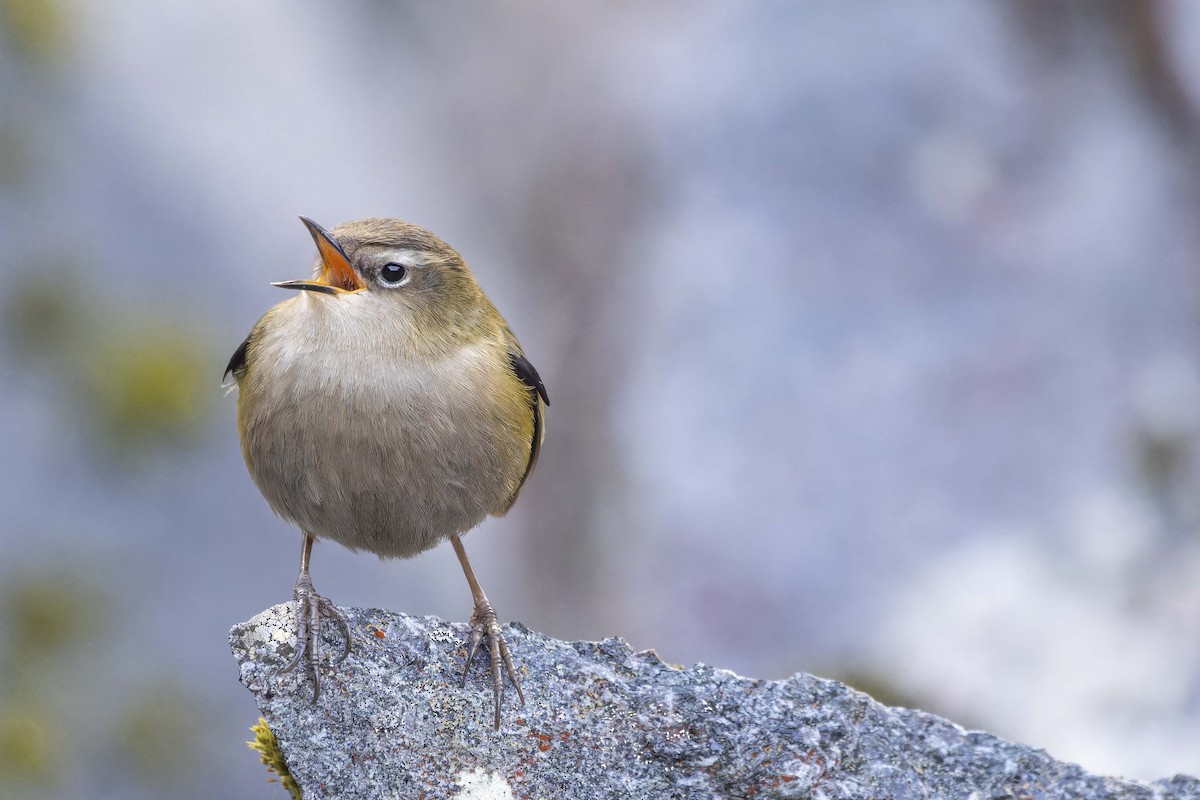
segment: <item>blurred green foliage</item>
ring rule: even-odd
[[[215,389],[218,359],[213,358],[209,334],[184,316],[171,314],[170,308],[154,314],[131,314],[128,308],[97,303],[100,293],[92,292],[62,259],[48,258],[31,276],[13,286],[3,306],[3,327],[11,355],[29,369],[49,371],[60,378],[72,402],[71,423],[83,420],[95,439],[120,456],[138,455],[164,443],[176,445],[196,440],[219,393]]]
[[[0,789],[23,785],[39,786],[54,783],[62,773],[65,723],[55,703],[64,694],[51,683],[60,672],[49,667],[70,663],[70,656],[105,630],[108,604],[102,592],[77,574],[67,570],[25,575],[7,581],[0,599],[0,619],[5,639],[0,645],[3,661],[0,665]]]
[[[55,258],[38,265],[37,276],[17,283],[8,289],[4,302],[3,327],[12,353],[27,363],[35,363],[42,360],[69,354],[72,342],[79,342],[82,338],[86,304],[76,288],[77,284],[70,268]]]
[[[198,434],[203,416],[216,392],[211,370],[204,370],[209,360],[196,332],[177,326],[168,327],[157,321],[145,321],[100,342],[86,372],[89,406],[95,427],[117,445],[139,445],[159,440],[178,441]],[[200,375],[210,378],[201,387]]]
[[[9,578],[0,595],[0,765],[0,798],[39,796],[38,787],[53,785],[79,766],[79,742],[72,740],[82,720],[95,718],[97,714],[112,715],[105,726],[111,732],[104,756],[110,759],[115,745],[120,764],[136,782],[162,788],[186,779],[194,769],[203,746],[200,731],[204,728],[201,710],[187,687],[169,680],[140,681],[131,701],[109,708],[78,678],[90,667],[88,655],[96,640],[112,635],[111,599],[81,571],[62,568]]]
[[[57,749],[54,741],[57,737],[52,734],[44,714],[29,708],[0,709],[0,783],[7,785],[14,783],[37,784],[41,785],[52,783],[56,773],[54,755]]]
[[[200,713],[181,687],[163,683],[157,687],[140,692],[136,701],[127,709],[118,729],[118,736],[126,761],[143,782],[166,786],[184,777],[195,767],[196,754],[199,749]]]
[[[261,763],[267,766],[268,773],[278,776],[267,778],[272,782],[278,781],[287,790],[294,800],[301,800],[302,795],[298,784],[292,776],[276,739],[263,717],[250,728],[255,735],[255,739],[247,742],[249,747],[259,753]]]
[[[60,60],[65,52],[70,30],[68,10],[61,0],[0,0],[0,20],[7,38],[26,56],[43,65],[50,65]]]
[[[3,612],[8,641],[5,649],[8,655],[22,663],[60,656],[63,652],[93,637],[104,625],[106,603],[96,588],[70,576],[26,575],[5,587],[3,599]]]

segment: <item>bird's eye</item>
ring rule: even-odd
[[[407,275],[407,270],[405,266],[401,264],[392,262],[385,265],[381,270],[379,276],[381,282],[387,286],[398,286],[405,282]]]

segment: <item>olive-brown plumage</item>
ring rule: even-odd
[[[348,223],[327,231],[304,219],[320,250],[313,280],[276,284],[303,291],[267,311],[229,363],[239,389],[238,420],[243,453],[249,472],[273,510],[305,533],[297,592],[298,652],[286,669],[305,661],[317,694],[318,626],[323,615],[345,627],[335,607],[312,590],[307,564],[313,540],[326,539],[386,557],[410,557],[451,538],[476,599],[468,664],[482,638],[488,637],[499,726],[502,660],[516,686],[510,658],[495,615],[471,569],[459,537],[490,514],[501,515],[512,505],[536,462],[544,427],[545,388],[502,317],[487,299],[460,255],[430,231],[400,220],[375,218]]]

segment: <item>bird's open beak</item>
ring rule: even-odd
[[[354,269],[344,251],[331,234],[319,225],[308,218],[300,217],[316,243],[323,267],[321,276],[315,280],[295,280],[276,282],[272,285],[284,288],[313,291],[328,294],[338,294],[358,291],[365,288],[365,284]]]

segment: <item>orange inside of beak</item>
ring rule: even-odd
[[[327,238],[318,235],[314,237],[316,241],[323,266],[323,271],[318,281],[347,291],[355,291],[365,288],[365,285],[347,259],[343,251]]]

